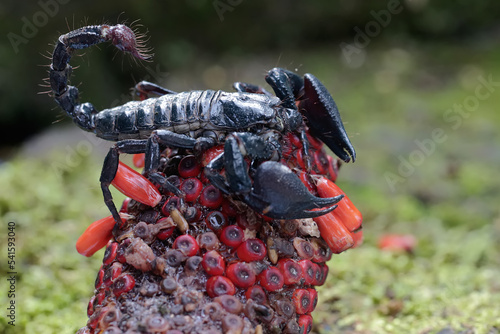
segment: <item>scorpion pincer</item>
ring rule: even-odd
[[[256,211],[276,219],[293,219],[317,217],[333,210],[343,195],[330,198],[320,198],[312,195],[293,171],[279,162],[282,148],[283,136],[290,132],[296,132],[301,139],[306,166],[310,169],[309,145],[306,135],[306,129],[322,141],[344,161],[355,160],[355,151],[346,133],[334,100],[320,81],[311,74],[306,74],[303,78],[292,72],[277,67],[269,71],[265,79],[275,92],[275,97],[259,86],[238,82],[233,85],[238,92],[228,92],[208,90],[177,93],[148,82],[141,82],[136,87],[143,96],[154,94],[161,96],[140,101],[132,101],[120,106],[98,112],[91,103],[78,103],[78,88],[67,84],[71,73],[70,59],[74,50],[87,48],[98,43],[110,41],[119,49],[143,60],[147,58],[140,48],[133,31],[125,25],[99,25],[83,27],[60,36],[53,53],[49,80],[55,100],[80,128],[106,140],[117,141],[105,158],[100,180],[105,202],[117,223],[121,220],[108,188],[117,173],[120,153],[146,153],[144,175],[175,193],[180,194],[179,190],[158,172],[161,148],[167,147],[192,150],[199,153],[214,145],[224,144],[224,152],[212,160],[205,168],[206,177],[224,193],[235,195]],[[255,167],[251,181],[244,157],[249,157]],[[225,177],[219,173],[225,168]]]

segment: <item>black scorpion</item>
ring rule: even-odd
[[[238,82],[233,85],[237,91],[233,93],[209,90],[177,93],[148,82],[141,82],[136,87],[144,96],[155,94],[161,97],[129,102],[121,106],[99,112],[89,103],[78,104],[78,88],[67,84],[72,67],[68,64],[74,50],[87,48],[98,43],[110,41],[119,49],[143,60],[147,58],[140,50],[133,30],[123,25],[99,25],[83,27],[60,36],[53,53],[49,80],[54,98],[81,129],[92,132],[104,139],[117,142],[110,150],[105,159],[100,179],[104,200],[116,221],[121,222],[109,189],[117,171],[120,153],[146,153],[144,174],[176,194],[180,194],[179,190],[171,184],[158,172],[160,157],[160,147],[184,148],[199,152],[219,143],[224,143],[224,152],[209,163],[204,170],[207,178],[224,193],[236,195],[256,211],[276,219],[293,219],[317,217],[333,210],[342,196],[330,198],[320,198],[313,196],[289,168],[277,162],[280,158],[282,136],[291,131],[297,132],[302,141],[306,165],[310,170],[309,144],[305,133],[307,126],[312,135],[320,139],[344,161],[355,160],[355,151],[347,136],[335,103],[323,84],[311,74],[307,74],[302,78],[293,72],[278,68],[269,71],[265,81],[273,88],[276,98],[259,86]],[[251,180],[244,159],[246,155],[253,160],[251,166],[256,166]],[[226,177],[219,173],[224,167]]]

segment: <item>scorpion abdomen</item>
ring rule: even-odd
[[[278,98],[262,95],[243,93],[230,93],[219,91],[203,90],[164,95],[158,98],[152,98],[142,101],[131,101],[121,106],[104,110],[93,116],[94,131],[97,136],[106,140],[116,141],[126,139],[145,139],[149,137],[152,131],[159,129],[166,129],[180,134],[193,132],[201,129],[226,131],[245,130],[253,127],[258,124],[268,125],[276,119],[276,108],[280,102]]]

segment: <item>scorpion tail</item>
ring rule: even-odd
[[[135,33],[128,27],[124,25],[117,25],[113,26],[103,25],[97,25],[80,28],[60,36],[57,43],[52,56],[52,62],[50,67],[49,80],[52,92],[56,101],[74,120],[83,129],[89,131],[93,130],[93,119],[92,115],[98,113],[90,103],[78,105],[78,89],[68,84],[72,68],[69,64],[73,51],[79,49],[84,49],[94,45],[108,41],[112,42],[119,50],[130,53],[135,57],[144,60],[150,59],[143,47],[142,42],[137,39]]]

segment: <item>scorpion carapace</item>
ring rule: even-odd
[[[89,103],[78,103],[78,89],[67,84],[71,72],[70,59],[74,49],[83,49],[102,42],[110,41],[119,49],[141,59],[147,58],[139,49],[135,35],[131,29],[123,25],[110,26],[101,25],[84,27],[60,36],[54,51],[50,71],[50,83],[55,100],[82,129],[93,132],[99,137],[117,142],[110,150],[104,162],[100,180],[105,202],[117,223],[121,223],[121,219],[113,202],[109,187],[117,172],[120,153],[146,153],[144,175],[175,194],[182,196],[182,192],[159,173],[160,153],[166,147],[191,150],[197,155],[215,145],[224,144],[224,151],[207,164],[205,171],[206,177],[224,193],[235,195],[256,211],[274,219],[293,219],[317,217],[332,211],[343,195],[323,199],[312,195],[293,171],[279,162],[287,133],[294,132],[301,138],[306,169],[312,169],[306,130],[320,139],[344,161],[355,160],[355,152],[343,126],[338,110],[331,96],[319,80],[309,73],[303,78],[292,72],[279,68],[272,69],[265,78],[277,96],[270,94],[261,87],[240,82],[234,85],[237,92],[228,92],[208,90],[177,93],[148,82],[141,82],[135,87],[144,99],[150,94],[160,95],[159,97],[130,102],[115,108],[98,111]],[[250,168],[245,162],[250,159]]]

